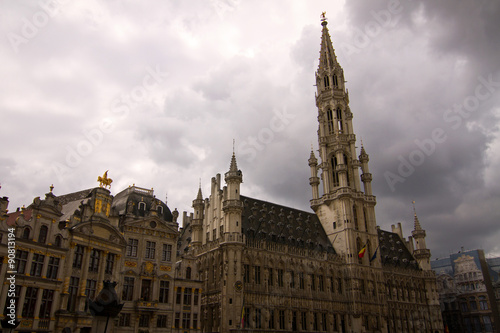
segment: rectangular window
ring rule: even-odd
[[[273,269],[271,268],[267,269],[269,270],[269,274],[268,283],[269,286],[273,286]]]
[[[322,321],[322,331],[327,331],[327,317],[326,313],[322,313],[321,315]]]
[[[243,282],[245,283],[249,283],[250,279],[250,266],[248,264],[244,264],[244,271]]]
[[[301,289],[305,289],[304,273],[302,272],[300,272],[299,275],[299,288]]]
[[[254,266],[254,278],[255,284],[260,284],[261,282],[261,275],[260,266]]]
[[[167,315],[158,315],[157,320],[157,327],[162,328],[166,328],[167,326]]]
[[[151,286],[152,284],[150,279],[144,279],[142,280],[141,291],[141,299],[144,301],[151,301],[152,288]]]
[[[274,329],[275,327],[275,314],[274,309],[271,309],[269,313],[270,317],[269,315],[269,329]]]
[[[148,259],[154,259],[155,257],[155,250],[156,244],[155,242],[147,241],[146,240],[146,245],[145,258]]]
[[[176,304],[181,304],[182,294],[181,286],[177,288],[176,297]]]
[[[22,316],[26,318],[33,318],[34,316],[35,310],[35,306],[39,289],[37,288],[31,287],[27,287],[22,313]]]
[[[183,313],[182,324],[182,328],[188,329],[190,325],[190,313]]]
[[[488,310],[488,304],[486,298],[484,296],[480,296],[479,298],[480,308],[482,310]]]
[[[185,288],[184,293],[184,300],[183,304],[186,305],[191,305],[191,301],[192,289],[190,288]]]
[[[199,293],[199,289],[195,289],[194,294],[193,305],[196,306],[198,305]]]
[[[113,269],[116,255],[112,253],[108,253],[106,259],[106,260],[105,274],[111,274],[113,273]]]
[[[100,257],[100,253],[101,251],[96,249],[92,249],[90,255],[89,268],[89,272],[98,272],[99,268]]]
[[[318,315],[317,313],[313,313],[313,329],[316,333],[318,330]]]
[[[279,329],[284,330],[285,328],[285,311],[283,310],[279,310]]]
[[[39,318],[50,318],[51,316],[51,311],[54,295],[54,290],[46,289],[44,289],[42,293],[42,298],[40,307]]]
[[[86,285],[85,295],[91,299],[94,299],[96,295],[97,280],[96,282],[96,280],[88,279],[87,278]]]
[[[209,240],[209,232],[207,232],[206,235],[206,241],[208,244]]]
[[[129,239],[128,242],[126,250],[126,255],[132,257],[137,257],[138,241],[138,239]]]
[[[176,314],[175,312],[174,327],[175,328],[180,328],[180,314],[178,311]]]
[[[278,269],[277,277],[278,279],[278,285],[279,287],[283,287],[283,277],[284,273],[283,269]]]
[[[17,250],[16,253],[16,258],[17,262],[16,265],[16,270],[18,274],[24,274],[26,270],[27,261],[28,255],[28,251]]]
[[[58,270],[60,261],[60,258],[50,257],[49,258],[49,259],[46,277],[49,279],[57,279]]]
[[[290,280],[291,278],[290,286],[291,288],[295,288],[295,276],[294,271],[290,271]]]
[[[45,256],[40,254],[33,254],[33,256],[30,274],[32,276],[40,277],[43,268],[44,260]]]
[[[301,312],[301,323],[302,329],[303,331],[307,330],[307,313],[305,312]]]
[[[124,277],[124,281],[122,293],[122,300],[125,301],[130,301],[133,299],[134,283],[135,282],[133,277]]]
[[[262,309],[259,308],[255,309],[255,328],[260,329],[262,328],[262,321],[261,310]]]
[[[70,282],[68,290],[68,297],[67,310],[71,312],[75,311],[76,300],[78,292],[79,278],[77,277],[72,277],[74,276],[70,277]]]
[[[160,287],[159,302],[162,303],[168,303],[169,291],[169,281],[160,281]]]
[[[196,331],[198,324],[198,315],[199,314],[195,313],[193,315],[192,326],[193,324],[193,329],[195,329]]]
[[[250,325],[249,319],[251,318],[250,315],[250,309],[249,307],[245,307],[243,313],[243,321],[242,326],[243,328],[247,328],[251,326]]]
[[[342,280],[341,278],[337,278],[338,288],[338,293],[341,294],[342,294],[342,290],[343,288],[342,284]]]
[[[150,315],[148,314],[141,314],[139,317],[139,327],[149,327],[150,317]]]
[[[311,290],[315,291],[316,289],[315,280],[315,276],[314,274],[310,274],[311,286]]]
[[[123,313],[121,314],[120,314],[118,326],[125,327],[129,327],[130,325],[130,320],[131,316],[130,313]]]
[[[318,288],[320,292],[324,291],[324,277],[321,275],[319,275],[318,278]]]
[[[212,240],[215,241],[216,239],[216,235],[217,237],[216,233],[216,229],[214,227],[212,235]]]
[[[493,331],[490,317],[488,316],[483,316],[483,321],[486,333],[487,332],[491,332]]]
[[[84,247],[80,245],[76,245],[75,250],[73,262],[73,268],[81,268],[82,264],[84,251]]]
[[[162,259],[162,261],[171,261],[172,251],[172,245],[170,244],[163,244]]]

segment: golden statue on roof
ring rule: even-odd
[[[100,176],[99,175],[97,181],[99,182],[99,186],[102,187],[106,188],[109,186],[110,189],[111,185],[111,184],[113,181],[112,179],[107,177],[107,174],[109,170],[107,170],[103,175],[102,177]]]

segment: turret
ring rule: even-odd
[[[197,196],[195,200],[193,200],[192,206],[194,209],[194,214],[192,220],[192,229],[193,235],[192,244],[193,248],[202,244],[203,225],[204,213],[204,202],[202,194],[201,185],[200,185]]]
[[[223,201],[224,221],[223,232],[220,233],[226,233],[241,232],[241,221],[242,203],[240,200],[240,185],[242,182],[242,172],[238,169],[235,155],[233,151],[229,171],[225,173],[224,178],[227,185],[226,194]]]
[[[316,158],[313,150],[311,146],[311,152],[309,160],[308,160],[311,171],[311,176],[309,179],[310,184],[312,188],[312,196],[313,200],[319,198],[319,191],[318,187],[320,183],[319,178],[318,176],[317,178],[317,170],[318,162]]]
[[[425,238],[427,233],[422,228],[419,221],[416,212],[414,205],[414,229],[412,232],[412,236],[415,242],[415,249],[413,253],[414,256],[423,270],[431,270],[430,260],[431,254],[430,250],[426,246]]]
[[[372,195],[372,186],[371,188],[372,175],[369,171],[368,163],[369,161],[369,156],[366,152],[362,144],[361,147],[361,151],[359,156],[359,160],[361,164],[361,168],[362,172],[361,179],[363,183],[365,195]]]

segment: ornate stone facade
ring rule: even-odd
[[[197,258],[199,273],[204,285],[202,300],[203,332],[273,331],[338,332],[443,332],[435,275],[430,269],[430,252],[425,243],[425,234],[416,215],[412,236],[405,241],[400,224],[390,232],[377,228],[374,209],[376,201],[371,189],[371,175],[368,168],[369,156],[362,146],[360,156],[356,156],[355,138],[343,70],[337,61],[324,19],[319,65],[316,75],[318,118],[319,162],[312,150],[309,160],[311,172],[310,183],[312,187],[311,213],[239,195],[244,173],[237,168],[235,153],[231,159],[229,170],[224,176],[226,186],[222,187],[220,174],[211,179],[211,194],[204,200],[200,188],[193,204],[194,211],[189,225],[192,236],[189,251]],[[322,185],[322,196],[318,189]]]

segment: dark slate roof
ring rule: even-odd
[[[89,189],[83,190],[76,192],[63,195],[57,196],[57,200],[58,200],[60,204],[65,205],[73,201],[81,200],[88,197],[91,193],[93,189]]]
[[[167,205],[160,200],[155,198],[152,190],[148,190],[133,186],[128,188],[115,195],[112,204],[112,209],[119,215],[123,215],[127,213],[127,206],[129,202],[133,202],[133,214],[137,216],[143,216],[139,211],[138,207],[138,203],[142,201],[146,204],[145,215],[150,211],[153,198],[155,201],[156,199],[157,206],[163,206],[163,215],[159,215],[157,216],[168,222],[173,222],[173,216],[170,210]]]
[[[320,251],[326,251],[332,253],[336,253],[324,230],[316,214],[252,198],[241,196],[244,205],[242,215],[242,230],[247,239],[266,240],[264,241],[273,242]]]
[[[384,230],[378,229],[379,243],[379,249],[381,257],[382,263],[385,266],[397,266],[419,270],[420,268],[417,262],[397,233],[389,232]]]

